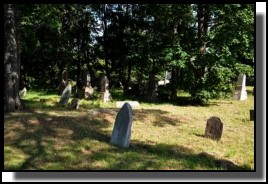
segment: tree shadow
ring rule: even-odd
[[[100,150],[102,156],[100,159],[99,152],[91,155],[91,158],[96,161],[101,159],[107,157],[116,161],[111,164],[107,167],[103,168],[97,168],[104,170],[168,170],[178,170],[176,166],[171,168],[165,164],[165,160],[169,159],[178,161],[180,164],[180,166],[184,171],[186,167],[188,171],[189,170],[201,170],[199,168],[211,168],[208,170],[250,170],[250,166],[240,166],[229,160],[223,159],[219,159],[210,154],[203,152],[197,154],[191,149],[185,146],[181,145],[155,144],[151,145],[142,141],[132,140],[129,148],[112,148]],[[138,155],[144,155],[141,157]],[[95,169],[93,168],[87,168],[90,169]]]
[[[244,166],[240,166],[228,160],[219,159],[207,153],[196,153],[191,149],[183,145],[177,145],[159,144],[152,142],[146,142],[135,140],[131,140],[129,149],[119,148],[109,144],[110,138],[112,132],[106,129],[114,124],[115,114],[103,112],[95,116],[88,115],[77,117],[73,116],[55,115],[50,115],[34,111],[26,115],[17,116],[17,119],[24,128],[20,135],[8,141],[5,134],[5,143],[21,150],[29,156],[17,167],[5,166],[5,170],[27,170],[32,169],[39,170],[44,168],[43,164],[49,163],[54,164],[58,163],[63,170],[70,170],[74,169],[85,170],[96,170],[100,169],[105,170],[165,170],[181,168],[182,169],[210,168],[213,170],[217,169],[230,170],[246,170],[251,168]],[[95,145],[98,149],[94,150],[89,146],[82,152],[75,149],[77,142],[85,141],[96,140],[95,144],[106,145],[102,147]],[[65,145],[72,145],[69,148],[76,160],[70,165],[66,159],[57,148]],[[147,114],[139,110],[134,110],[134,116],[133,120],[144,120]],[[171,160],[180,162],[180,167],[166,168],[164,160]],[[93,165],[97,162],[101,162],[106,159],[113,160],[107,165]],[[166,114],[167,112],[159,110],[148,110],[148,113]],[[11,126],[12,122],[12,117],[7,117],[5,124]],[[169,123],[164,116],[159,116],[160,120]],[[80,158],[90,160],[86,166]],[[156,126],[163,126],[158,124],[156,122]],[[29,142],[32,144],[24,144]],[[36,119],[32,120],[33,116]]]
[[[141,121],[147,123],[148,119],[153,115],[153,118],[151,122],[154,126],[163,127],[167,125],[177,126],[178,124],[182,123],[179,119],[179,118],[174,115],[172,116],[168,116],[166,115],[170,112],[157,109],[134,109],[133,114],[133,120],[136,121]]]

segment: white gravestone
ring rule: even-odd
[[[247,99],[246,84],[246,75],[242,74],[241,73],[238,77],[237,84],[235,90],[235,99],[240,100],[245,100]]]

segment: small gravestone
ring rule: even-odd
[[[102,75],[101,78],[101,101],[104,102],[110,101],[110,100],[111,96],[110,98],[109,87],[109,81],[107,77],[108,76]]]
[[[69,109],[79,109],[79,99],[78,98],[74,98],[71,102],[70,107],[69,105]]]
[[[238,100],[245,100],[247,99],[246,84],[246,75],[242,74],[241,73],[238,77],[237,84],[235,88],[235,98]]]
[[[129,103],[125,103],[121,109],[119,111],[116,117],[116,118],[112,134],[110,142],[113,144],[117,145],[118,147],[122,147],[126,148],[129,147],[130,139],[131,135],[132,117],[132,109]]]
[[[116,103],[116,107],[119,108],[121,108],[126,102],[130,104],[131,107],[139,107],[140,105],[138,101],[117,101]]]
[[[63,92],[62,93],[61,98],[59,102],[59,104],[64,105],[66,105],[67,104],[71,94],[71,89],[72,87],[69,80],[68,83]]]
[[[211,139],[219,141],[221,139],[223,128],[223,124],[221,120],[219,119],[221,118],[216,117],[212,117],[208,119],[207,122],[206,126],[205,133],[204,137],[211,138]]]
[[[91,99],[93,96],[94,90],[95,89],[90,86],[88,87],[89,86],[85,87],[85,99]]]
[[[19,92],[19,96],[22,97],[26,96],[27,92],[27,89],[25,87]]]
[[[254,110],[250,110],[250,121],[254,121]]]

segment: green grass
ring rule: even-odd
[[[253,88],[248,88],[248,98],[245,102],[231,99],[219,100],[212,100],[205,106],[178,105],[167,103],[141,103],[141,107],[133,108],[133,118],[130,147],[127,149],[119,148],[109,143],[118,108],[115,108],[115,100],[108,103],[103,103],[96,99],[91,101],[81,100],[80,110],[68,110],[64,107],[57,106],[60,96],[33,91],[29,91],[23,99],[28,108],[27,110],[4,114],[4,170],[11,170],[127,170],[254,170],[254,123],[249,120],[249,111],[254,105],[254,98],[250,92]],[[212,116],[218,116],[224,123],[222,139],[217,142],[203,137],[207,119]],[[186,92],[178,91],[184,97],[189,97]],[[120,94],[115,98],[120,100]]]

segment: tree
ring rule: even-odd
[[[4,73],[4,109],[8,112],[12,112],[20,108],[21,104],[19,94],[19,85],[20,65],[18,47],[17,33],[17,29],[16,25],[15,18],[16,13],[14,5],[9,4],[5,4],[4,7],[4,19],[5,23],[4,26],[5,30],[4,41],[4,68],[5,66]]]

